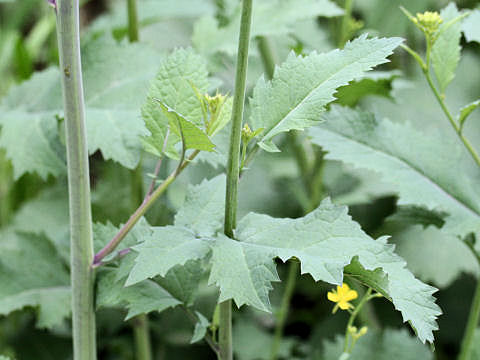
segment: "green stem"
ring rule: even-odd
[[[351,14],[352,10],[353,0],[345,0],[344,11],[344,15],[342,19],[341,28],[341,32],[339,44],[339,47],[342,48],[349,39],[350,36],[349,31],[349,26],[351,19]]]
[[[371,295],[373,289],[369,288],[365,294],[358,305],[355,308],[351,315],[347,324],[345,335],[344,346],[344,350],[343,348],[344,353],[348,352],[349,334],[349,330],[348,330],[353,324],[356,317],[361,310],[364,304],[371,299],[377,295]]]
[[[135,359],[140,360],[152,360],[151,345],[150,339],[148,319],[147,315],[144,314],[136,316],[132,321],[134,330],[134,335],[136,350],[136,355]]]
[[[480,166],[480,157],[471,144],[467,138],[463,135],[461,130],[459,126],[455,121],[453,117],[447,107],[443,96],[440,95],[434,84],[429,70],[424,71],[425,76],[430,87],[442,109],[458,136],[465,146],[478,166]]]
[[[233,232],[236,226],[237,199],[238,189],[241,136],[241,130],[243,119],[248,61],[248,55],[250,39],[250,33],[252,13],[252,0],[243,0],[236,71],[235,90],[232,112],[232,124],[230,141],[229,156],[227,166],[227,185],[226,192],[225,213],[224,234],[233,239]],[[231,300],[219,303],[219,360],[233,360],[231,320],[232,308]]]
[[[474,334],[479,322],[480,314],[480,280],[477,279],[477,283],[476,288],[471,307],[465,332],[463,338],[461,347],[461,351],[459,355],[458,360],[470,360],[472,350]]]
[[[70,213],[72,309],[74,360],[96,360],[96,352],[94,294],[94,272],[90,266],[93,258],[93,247],[90,192],[88,157],[85,123],[85,110],[82,77],[80,48],[79,17],[79,5],[78,0],[63,0],[57,2],[57,33],[60,62],[65,119]]]
[[[136,0],[128,0],[127,2],[128,20],[128,29],[129,41],[131,42],[135,42],[139,41],[139,27],[137,11],[137,5]]]
[[[257,38],[258,49],[260,53],[262,62],[263,62],[263,66],[266,72],[267,77],[270,81],[274,75],[275,65],[276,63],[274,54],[268,38],[262,36]]]
[[[291,300],[295,287],[297,275],[299,271],[299,263],[295,261],[291,261],[289,265],[288,272],[288,276],[286,281],[286,285],[283,293],[282,298],[281,306],[277,314],[277,318],[272,346],[270,356],[270,360],[277,360],[278,354],[282,340],[284,330],[290,304]]]

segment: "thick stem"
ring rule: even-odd
[[[274,335],[274,339],[272,345],[270,356],[270,360],[277,360],[278,354],[282,340],[285,325],[291,300],[295,287],[296,282],[297,274],[299,270],[299,263],[295,261],[291,261],[289,265],[288,274],[285,287],[282,298],[281,306],[277,314],[276,325]]]
[[[477,279],[477,283],[475,293],[472,302],[469,315],[467,324],[463,338],[461,347],[461,351],[459,355],[458,360],[469,360],[471,356],[471,353],[473,345],[473,339],[475,331],[479,323],[480,313],[480,280]]]
[[[235,83],[235,90],[232,113],[232,126],[231,131],[229,155],[227,167],[227,182],[224,233],[231,238],[233,238],[233,232],[236,226],[237,199],[238,189],[241,134],[245,98],[248,61],[248,57],[252,11],[252,0],[243,0],[241,21]],[[232,309],[231,299],[219,304],[219,316],[220,320],[219,329],[219,360],[233,360],[231,319]]]
[[[168,176],[160,186],[152,193],[147,195],[142,203],[110,242],[94,256],[92,267],[94,268],[102,265],[102,259],[115,250],[115,249],[140,219],[150,208],[161,195],[166,191],[168,187],[180,174],[191,161],[200,153],[196,150],[172,173]]]
[[[94,283],[94,272],[90,266],[93,258],[93,246],[90,195],[88,156],[85,125],[85,113],[80,53],[79,20],[79,5],[78,0],[63,0],[57,2],[57,32],[59,51],[65,119],[70,213],[71,251],[72,317],[74,360],[96,360],[95,320],[93,287]]]
[[[128,0],[127,2],[128,20],[128,29],[129,41],[132,42],[137,42],[139,39],[139,28],[137,10],[137,0]]]
[[[136,353],[135,359],[140,360],[152,360],[151,344],[150,339],[148,319],[147,315],[143,314],[135,317],[132,321],[133,322],[134,334]]]
[[[339,47],[342,48],[346,43],[349,39],[350,35],[350,31],[349,27],[350,27],[351,16],[352,10],[353,0],[345,0],[344,11],[344,15],[342,19],[341,26],[341,31],[340,36]]]

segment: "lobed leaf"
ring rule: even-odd
[[[456,138],[451,138],[439,133],[431,132],[427,135],[414,129],[409,125],[396,124],[385,119],[380,121],[371,113],[354,110],[333,105],[331,111],[324,116],[327,122],[309,130],[313,143],[323,147],[328,152],[326,159],[341,160],[354,166],[376,171],[383,181],[394,185],[399,197],[398,204],[403,205],[414,205],[449,214],[445,219],[444,229],[449,233],[463,237],[471,232],[478,233],[480,229],[480,171],[469,155]]]
[[[266,81],[263,77],[257,82],[251,101],[251,112],[250,123],[254,129],[264,128],[258,144],[267,151],[279,151],[272,141],[274,136],[293,129],[302,130],[321,121],[319,114],[324,111],[327,104],[335,100],[334,94],[337,88],[347,84],[375,66],[387,62],[387,58],[397,46],[403,41],[399,38],[379,38],[368,39],[364,36],[346,44],[343,50],[336,50],[323,54],[313,53],[305,57],[297,57],[292,53],[283,65],[277,67],[272,81]]]
[[[461,29],[461,25],[460,21],[453,23],[451,23],[461,15],[457,8],[455,3],[452,2],[441,11],[440,15],[443,19],[443,23],[438,30],[440,35],[439,35],[432,48],[431,57],[433,67],[441,93],[444,93],[447,86],[453,80],[460,58],[460,53],[461,49],[460,45]]]

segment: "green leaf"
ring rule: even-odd
[[[292,32],[294,25],[303,20],[316,18],[320,16],[330,17],[343,15],[343,10],[337,6],[334,2],[327,0],[263,0],[253,7],[251,33],[251,37],[274,35],[279,36]],[[205,54],[210,54],[221,51],[233,56],[237,50],[236,45],[239,34],[241,11],[239,5],[234,10],[227,26],[222,27],[215,18],[211,16],[200,19],[195,25],[192,41],[198,51]]]
[[[430,350],[408,334],[405,330],[396,330],[387,328],[382,332],[374,331],[370,331],[359,339],[356,343],[350,356],[350,359],[361,360],[379,360],[399,358],[403,360],[433,360],[433,354]],[[343,351],[344,341],[344,336],[337,336],[334,341],[330,340],[324,341],[322,355],[313,358],[319,360],[338,360]]]
[[[148,94],[147,99],[142,108],[142,116],[151,135],[144,138],[146,149],[160,157],[164,151],[165,138],[169,127],[169,120],[158,101],[182,115],[187,121],[200,128],[204,126],[202,108],[195,91],[201,94],[208,92],[208,74],[205,61],[191,50],[179,49],[175,51],[160,64],[160,68],[155,78],[152,82]],[[170,156],[176,152],[173,146],[181,140],[179,136],[170,133],[168,140],[166,151]]]
[[[102,37],[90,43],[82,49],[85,89],[87,133],[90,154],[100,150],[105,159],[112,159],[128,168],[135,168],[140,158],[141,148],[140,136],[147,134],[139,115],[138,110],[145,96],[148,82],[154,75],[157,68],[158,53],[145,45],[137,44],[128,45],[116,43],[113,39]],[[0,147],[4,147],[14,166],[14,175],[16,179],[26,172],[37,172],[43,179],[49,175],[58,176],[65,173],[65,147],[61,143],[59,136],[59,128],[55,116],[63,114],[63,107],[60,82],[60,74],[57,68],[51,68],[45,71],[34,74],[31,79],[12,89],[0,106]]]
[[[150,280],[146,280],[129,287],[123,287],[123,281],[116,280],[116,272],[111,270],[101,271],[99,275],[97,295],[97,308],[108,307],[121,307],[125,306],[129,311],[125,319],[126,320],[141,314],[146,314],[153,311],[161,312],[166,309],[180,304],[181,302],[175,298],[158,284]]]
[[[68,190],[66,186],[56,186],[51,188],[43,190],[37,197],[23,204],[21,208],[16,212],[11,225],[17,231],[46,236],[54,245],[59,254],[67,265],[70,261],[70,228],[69,219],[68,194]]]
[[[7,157],[12,160],[15,180],[27,172],[37,172],[40,177],[46,179],[48,175],[58,176],[66,173],[64,149],[60,142],[55,114],[61,109],[61,99],[60,86],[57,69],[51,68],[44,71],[37,73],[29,80],[12,89],[2,102],[0,106],[0,146],[6,149]]]
[[[194,329],[194,333],[190,342],[190,344],[196,343],[197,342],[203,339],[205,336],[210,323],[207,318],[202,315],[201,313],[197,312],[196,313],[198,320],[196,324]]]
[[[461,49],[460,45],[461,29],[461,21],[450,23],[461,15],[454,2],[452,2],[440,12],[443,22],[439,29],[439,35],[432,48],[431,57],[433,67],[441,93],[443,94],[449,83],[453,80],[458,63],[460,59],[460,53]]]
[[[8,229],[0,232],[0,251],[2,255],[0,259],[0,314],[5,315],[25,307],[34,307],[38,312],[37,327],[50,327],[61,324],[65,318],[70,315],[70,300],[69,277],[68,272],[53,246],[45,237],[28,234],[16,233]]]
[[[220,175],[210,180],[205,180],[199,185],[190,186],[187,193],[185,203],[178,212],[175,217],[175,226],[181,226],[188,227],[196,233],[202,236],[210,236],[215,234],[218,230],[222,228],[223,224],[225,198],[226,180],[225,175]]]
[[[132,248],[139,253],[135,260],[135,264],[126,282],[126,286],[130,286],[148,278],[154,277],[158,275],[165,276],[170,269],[177,265],[183,265],[189,260],[204,258],[210,250],[205,241],[196,237],[195,233],[188,228],[171,226],[152,228],[153,232],[150,236],[145,237],[144,242]]]
[[[468,42],[476,41],[476,42],[480,43],[480,9],[472,10],[471,13],[462,23],[462,31],[464,32],[465,38]]]
[[[331,111],[324,116],[327,122],[309,130],[313,143],[323,147],[328,153],[325,158],[344,161],[357,167],[366,168],[378,172],[381,180],[394,185],[399,197],[398,205],[414,205],[449,214],[445,219],[444,229],[449,233],[463,237],[472,232],[477,233],[480,229],[480,170],[457,139],[434,131],[425,134],[414,129],[409,124],[397,124],[384,119],[380,121],[372,114],[332,105]]]
[[[347,84],[375,66],[387,62],[386,58],[403,40],[398,38],[367,39],[365,35],[353,41],[348,43],[343,50],[336,50],[323,54],[314,53],[305,57],[300,57],[290,54],[286,62],[276,69],[273,80],[267,82],[263,77],[259,80],[255,88],[251,102],[251,114],[250,123],[254,129],[265,128],[259,143],[262,148],[268,151],[279,151],[272,141],[272,138],[280,133],[289,131],[293,129],[302,130],[321,121],[319,114],[324,110],[326,105],[335,100],[334,94],[337,88]]]
[[[441,313],[432,296],[436,289],[424,284],[415,278],[405,267],[405,262],[393,252],[393,247],[387,243],[385,237],[374,240],[364,233],[358,224],[351,220],[346,207],[331,204],[330,200],[325,199],[318,208],[303,218],[295,219],[276,219],[265,215],[249,214],[239,222],[236,234],[238,241],[230,240],[237,247],[242,247],[244,252],[250,252],[255,266],[255,272],[245,270],[240,262],[225,263],[225,259],[219,259],[223,272],[234,274],[239,278],[250,278],[256,285],[256,292],[261,294],[269,289],[266,283],[271,280],[269,269],[273,266],[272,254],[284,261],[294,257],[300,260],[302,274],[309,273],[316,281],[320,280],[335,284],[342,284],[344,267],[348,266],[346,272],[355,277],[359,277],[376,290],[383,294],[392,301],[396,309],[402,312],[404,321],[409,321],[421,340],[433,342],[432,331],[437,329],[435,319]],[[237,303],[248,302],[253,294],[249,289],[249,282],[243,284],[236,284],[235,292],[232,296]],[[223,282],[228,286],[229,277],[224,275],[216,282]],[[262,301],[263,309],[268,308],[269,304],[262,297],[257,298]],[[212,272],[215,265],[215,247],[214,250]]]
[[[161,102],[158,103],[167,118],[169,123],[169,127],[175,135],[182,140],[185,149],[194,149],[212,152],[215,146],[210,140],[207,134],[195,125],[189,121],[182,115]]]
[[[393,81],[400,76],[401,72],[393,70],[395,71],[374,71],[366,73],[347,86],[340,87],[335,95],[337,98],[336,103],[348,106],[355,106],[364,97],[373,95],[385,97],[393,100],[391,93],[393,89]]]
[[[265,249],[248,246],[238,241],[230,239],[222,234],[219,234],[212,248],[212,267],[209,279],[209,285],[217,285],[220,289],[219,303],[233,298],[238,308],[245,304],[264,311],[271,311],[271,307],[268,295],[269,291],[272,289],[271,282],[280,280],[277,273],[275,264],[273,260],[275,253],[272,249],[265,248]]]
[[[480,328],[477,328],[474,333],[474,336],[472,342],[473,345],[472,350],[471,356],[469,360],[476,360],[480,359]]]
[[[458,118],[458,122],[460,125],[460,129],[463,129],[465,122],[469,116],[474,110],[480,106],[480,100],[475,100],[477,101],[472,102],[461,109]]]

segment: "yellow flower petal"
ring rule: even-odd
[[[327,295],[328,300],[332,301],[333,302],[338,302],[340,299],[337,293],[333,292],[328,292]]]

